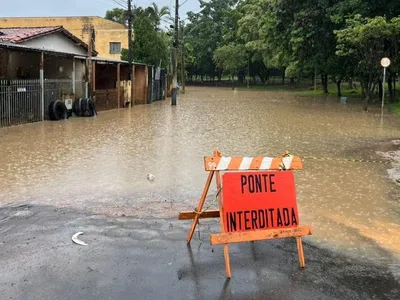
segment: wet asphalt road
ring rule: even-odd
[[[310,245],[309,238],[305,238],[306,269],[299,270],[295,240],[281,240],[230,245],[232,273],[231,281],[226,281],[222,246],[209,246],[208,233],[219,231],[218,221],[203,221],[189,248],[184,241],[190,223],[169,219],[140,219],[129,217],[108,218],[72,209],[47,206],[7,205],[0,209],[1,236],[0,241],[0,291],[1,299],[281,299],[400,299],[400,285],[389,265],[378,265],[371,261],[354,258]],[[85,231],[81,237],[89,246],[80,246],[72,243],[71,236],[78,231]]]

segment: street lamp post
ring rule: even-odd
[[[382,96],[382,100],[381,115],[383,116],[384,103],[385,95],[385,86],[386,72],[386,68],[390,66],[391,62],[389,58],[385,57],[381,59],[381,65],[384,69],[383,78],[383,85],[382,89],[383,91]]]
[[[179,23],[178,25],[179,17],[179,0],[176,0],[175,9],[175,14],[174,35],[174,39],[172,57],[173,78],[172,95],[171,104],[172,106],[176,106],[177,102],[177,50],[179,41],[178,40],[179,38],[178,33],[178,29]]]

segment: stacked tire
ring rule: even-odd
[[[73,112],[76,116],[83,117],[93,117],[97,116],[97,113],[95,105],[92,99],[86,98],[88,99],[79,98],[74,102],[73,107]]]
[[[55,100],[49,103],[48,110],[50,120],[56,121],[60,120],[64,120],[69,118],[69,116],[67,108],[64,103],[60,100]]]

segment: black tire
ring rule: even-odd
[[[92,99],[88,99],[88,106],[91,116],[93,117],[97,116],[97,112],[95,104]]]
[[[58,100],[55,100],[50,103],[48,108],[50,120],[62,120],[67,119],[69,118],[68,113],[68,111],[65,105],[62,101]]]
[[[73,105],[73,113],[77,116],[82,116],[82,114],[81,103],[83,99],[81,98],[77,99],[76,99]]]
[[[83,117],[91,117],[89,109],[88,104],[89,99],[83,99],[81,103],[82,118]]]
[[[81,102],[81,116],[84,117],[93,117],[97,115],[97,114],[94,102],[90,99],[89,98],[87,99],[83,99]]]

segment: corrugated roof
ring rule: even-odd
[[[0,28],[0,41],[7,41],[13,43],[20,43],[30,39],[49,34],[59,30],[63,27],[59,26],[52,26],[50,27],[46,27],[26,28],[22,27],[14,28]]]

